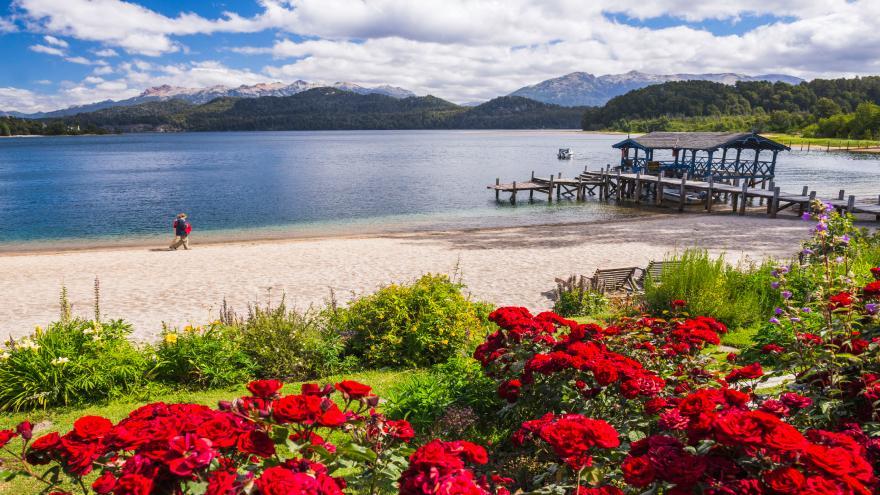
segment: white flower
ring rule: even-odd
[[[9,352],[6,351],[2,351],[4,352],[0,353],[0,360],[5,360],[12,356],[11,355]]]
[[[69,358],[65,357],[58,357],[60,358],[56,358],[51,361],[51,364],[56,365],[62,365],[67,363],[70,361]]]
[[[25,338],[21,339],[17,344],[20,348],[25,349],[35,350],[39,349],[39,345],[31,339],[25,337]]]

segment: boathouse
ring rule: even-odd
[[[791,149],[784,145],[753,132],[651,132],[638,137],[630,137],[612,146],[621,150],[620,169],[625,172],[705,180],[712,176],[717,182],[743,178],[753,186],[773,180],[778,152]]]

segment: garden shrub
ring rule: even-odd
[[[723,256],[714,259],[704,250],[689,249],[671,259],[674,263],[665,264],[658,280],[648,276],[645,285],[645,299],[650,312],[659,313],[666,309],[672,300],[684,300],[688,302],[688,311],[695,315],[711,316],[722,321],[732,328],[743,327],[766,320],[766,316],[778,304],[779,296],[770,286],[772,266],[768,263],[759,266],[744,264],[734,267],[725,263]]]
[[[46,329],[39,328],[30,336],[6,342],[0,357],[0,410],[17,410],[91,402],[118,396],[136,387],[149,377],[152,363],[145,353],[126,338],[131,330],[129,325],[121,320],[99,322],[77,319],[68,321],[51,323]]]
[[[358,357],[364,366],[423,367],[444,362],[454,355],[468,352],[475,340],[482,339],[489,309],[487,305],[471,301],[462,294],[463,285],[453,281],[445,275],[426,274],[410,285],[388,285],[373,294],[361,297],[353,301],[345,308],[336,308],[328,311],[329,324],[339,334],[347,337],[346,354]]]
[[[246,318],[235,321],[235,326],[241,330],[243,347],[255,362],[257,375],[264,378],[307,379],[334,374],[344,371],[351,371],[352,364],[342,362],[343,341],[339,335],[328,330],[324,316],[316,312],[308,312],[302,313],[288,309],[283,302],[276,307],[251,307]]]
[[[188,325],[181,331],[165,329],[156,350],[157,360],[156,375],[158,379],[196,388],[220,387],[245,381],[254,375],[255,366],[253,361],[244,349],[241,336],[237,329],[215,322],[205,327]]]
[[[599,292],[591,290],[585,277],[573,275],[566,280],[557,282],[557,287],[553,293],[554,304],[553,311],[561,316],[567,317],[588,316],[594,315],[603,311],[608,307],[608,299]]]
[[[414,373],[389,391],[389,401],[385,408],[386,413],[393,418],[407,419],[421,432],[427,432],[451,408],[471,411],[476,415],[475,420],[496,419],[491,417],[501,403],[496,394],[494,382],[483,374],[480,364],[472,358],[455,356],[445,363],[435,365],[426,373]]]

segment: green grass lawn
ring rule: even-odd
[[[844,148],[875,147],[880,146],[880,141],[874,140],[862,140],[829,138],[810,138],[792,134],[772,133],[766,133],[765,136],[769,138],[790,146],[799,145],[811,145],[811,149],[819,149],[827,147],[836,148]]]
[[[96,415],[106,417],[115,423],[127,416],[130,411],[145,404],[154,402],[177,403],[193,403],[214,406],[221,400],[229,400],[248,394],[245,382],[231,387],[200,391],[179,390],[155,395],[148,400],[138,399],[120,399],[101,404],[78,407],[66,407],[15,413],[0,413],[0,429],[12,428],[20,422],[26,419],[35,424],[35,437],[54,431],[64,434],[71,430],[74,420],[85,415]],[[355,380],[372,386],[375,393],[381,397],[386,396],[389,390],[405,376],[410,376],[414,373],[424,373],[420,370],[388,371],[367,371],[327,377],[309,382],[334,383],[344,379]],[[0,483],[0,494],[38,494],[44,486],[35,481],[24,478],[17,478],[9,483]],[[302,382],[293,382],[285,385],[281,392],[298,393]],[[73,493],[81,493],[74,487],[66,487]],[[19,440],[12,440],[11,445],[18,445]],[[5,457],[7,453],[0,451],[0,457]]]

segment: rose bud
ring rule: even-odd
[[[33,425],[28,421],[23,421],[16,427],[16,431],[23,439],[27,441],[32,438],[32,431]]]
[[[369,407],[375,407],[378,405],[379,401],[380,400],[378,396],[374,395],[366,398],[365,399],[366,402]]]
[[[227,411],[231,410],[233,405],[232,402],[226,400],[222,400],[218,402],[218,409],[222,411]]]

